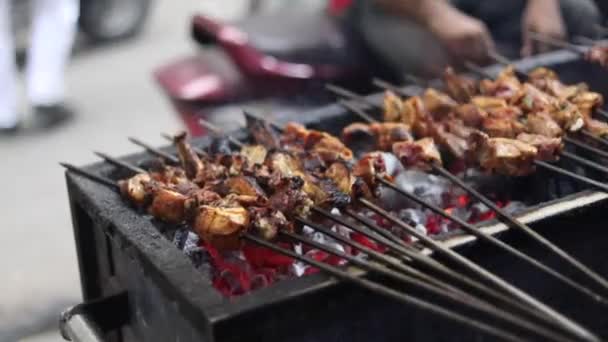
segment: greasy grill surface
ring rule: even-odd
[[[475,339],[476,334],[453,324],[414,310],[406,312],[398,305],[343,284],[339,284],[322,274],[284,280],[273,285],[230,300],[224,298],[211,286],[210,281],[194,268],[190,260],[165,237],[174,227],[143,217],[128,207],[112,190],[84,179],[69,175],[68,182],[85,299],[94,299],[126,289],[129,295],[131,318],[127,326],[111,336],[117,340],[138,341],[197,340],[237,341],[245,335],[254,340],[327,341],[346,341],[393,340],[409,337],[414,340],[439,340],[448,336],[464,341]],[[521,265],[509,262],[508,258],[476,245],[467,248],[467,254],[523,288],[546,298],[567,313],[588,316],[593,328],[606,329],[602,316],[589,311],[578,313],[585,305],[569,302],[564,289],[539,274],[523,271]],[[599,203],[572,212],[578,219],[563,221],[537,216],[545,220],[543,233],[565,248],[572,251],[586,263],[603,274],[608,274],[607,266],[588,252],[608,240],[608,235],[591,225]],[[584,81],[607,96],[608,85],[593,66],[574,61],[569,53],[556,53],[548,60],[531,61],[519,64],[523,68],[538,65],[553,65],[566,82]],[[300,117],[306,125],[336,133],[355,118],[338,105],[331,105]],[[519,235],[511,233],[506,236],[517,246],[533,255],[545,256]],[[98,163],[87,168],[116,180],[125,176],[106,164]],[[138,164],[152,159],[147,153],[128,156],[127,161]],[[209,140],[203,139],[194,143],[198,146],[205,146]],[[571,195],[569,199],[586,197],[587,193]],[[588,241],[593,236],[591,249],[580,242]],[[233,134],[243,138],[247,133],[241,131]],[[581,189],[573,187],[564,192],[571,193]],[[381,94],[371,98],[379,103]],[[545,282],[552,285],[550,291],[544,287]],[[546,185],[541,185],[541,190],[547,191]]]

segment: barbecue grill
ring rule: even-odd
[[[68,172],[67,181],[85,303],[66,311],[61,328],[67,336],[87,336],[91,339],[114,341],[239,341],[245,338],[255,340],[323,341],[416,340],[450,341],[493,340],[490,337],[419,310],[407,309],[378,295],[373,295],[321,273],[287,279],[234,298],[225,298],[184,253],[172,243],[176,228],[144,217],[131,209],[109,188]],[[602,231],[602,211],[606,206],[607,194],[590,190],[566,178],[546,173],[539,173],[524,180],[511,183],[510,197],[526,200],[527,207],[517,215],[520,220],[529,224],[601,274],[608,274],[608,267],[595,252],[608,240],[608,234]],[[588,303],[586,298],[570,297],[565,287],[493,250],[484,244],[473,244],[476,238],[462,233],[439,236],[446,244],[562,311],[580,319],[601,336],[608,336],[608,318]],[[538,66],[550,66],[568,83],[586,81],[592,89],[608,95],[608,83],[599,67],[579,61],[577,56],[565,50],[517,62],[517,67],[523,71]],[[336,134],[356,117],[337,104],[321,108],[298,118],[303,124]],[[516,231],[508,231],[507,225],[491,220],[478,224],[485,232],[496,234],[521,250],[551,264],[552,257]],[[115,180],[129,175],[107,164],[97,163],[85,169]],[[120,158],[136,165],[146,164],[151,158],[150,154],[141,153]],[[192,142],[196,146],[205,147],[211,143],[207,137]],[[230,134],[241,139],[247,138],[247,131],[241,130]],[[382,94],[368,96],[371,101],[381,103]],[[604,175],[588,173],[598,180]],[[362,272],[351,267],[353,274]],[[563,271],[569,277],[575,272]],[[168,146],[162,151],[173,152]]]

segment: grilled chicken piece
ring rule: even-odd
[[[483,95],[509,100],[517,95],[521,87],[521,83],[515,74],[514,68],[511,66],[504,68],[495,80],[491,80],[485,79],[480,82],[480,93]]]
[[[248,210],[241,206],[229,207],[224,207],[209,205],[202,205],[199,209],[193,223],[193,228],[198,235],[204,240],[220,250],[232,250],[239,249],[241,245],[240,236],[249,229],[250,221],[250,216]]]
[[[345,194],[350,195],[352,191],[353,184],[355,183],[356,179],[347,165],[343,162],[334,162],[325,172],[325,177],[333,181],[333,182],[337,187],[337,189]]]
[[[463,139],[468,140],[471,134],[479,131],[479,130],[468,125],[463,120],[455,119],[450,120],[443,121],[443,124],[447,131]]]
[[[402,99],[392,91],[387,90],[384,94],[383,102],[384,114],[383,113],[384,122],[403,122],[402,116],[405,109],[404,103]]]
[[[257,183],[253,177],[243,176],[236,176],[228,178],[223,184],[224,185],[228,193],[232,193],[241,195],[254,196],[261,196],[265,197],[266,195],[262,189]]]
[[[518,120],[522,115],[521,111],[518,107],[512,106],[508,106],[504,107],[497,107],[488,110],[488,116],[482,123],[482,130],[493,137],[515,138],[516,135],[524,131],[526,127]]]
[[[412,168],[417,168],[423,170],[430,170],[433,164],[442,165],[441,157],[437,148],[432,138],[425,138],[412,142],[398,142],[393,145],[393,152],[405,167]]]
[[[443,80],[445,84],[447,89],[447,93],[454,99],[460,103],[465,103],[469,102],[472,97],[477,93],[477,86],[476,81],[465,76],[457,75],[451,67],[447,67],[443,74]]]
[[[293,226],[290,221],[288,221],[284,214],[280,211],[267,207],[252,207],[248,208],[251,222],[252,222],[257,234],[265,240],[270,240],[274,239],[279,231],[293,231]]]
[[[269,198],[269,207],[279,211],[291,217],[294,216],[301,216],[305,217],[309,215],[311,207],[316,204],[312,197],[306,192],[305,187],[306,185],[300,177],[293,177],[289,178],[280,176],[271,184],[275,190]],[[309,185],[315,189],[320,189],[315,185],[309,182]]]
[[[467,151],[469,147],[466,139],[464,139],[448,131],[446,123],[439,123],[432,126],[434,130],[433,136],[438,145],[449,152],[453,156],[458,159],[465,159]]]
[[[549,137],[537,134],[520,133],[516,139],[523,142],[535,147],[538,150],[536,158],[537,160],[550,161],[556,161],[559,159],[559,155],[563,149],[564,146],[561,138]]]
[[[366,136],[373,136],[375,141],[375,145],[377,149],[385,151],[390,150],[392,144],[398,141],[412,140],[413,139],[410,132],[410,127],[405,124],[393,122],[385,122],[381,123],[374,123],[368,124],[358,123],[354,123],[344,128],[342,134],[343,139],[348,145],[363,138],[364,142]]]
[[[556,98],[544,92],[535,86],[529,83],[525,83],[522,88],[518,98],[513,101],[521,107],[525,112],[549,111],[550,112],[559,107],[559,104]]]
[[[450,96],[444,93],[438,91],[432,88],[427,88],[422,96],[422,100],[424,104],[424,107],[427,112],[432,114],[435,118],[441,118],[445,116],[454,110],[458,105]]]
[[[340,160],[352,160],[353,156],[352,151],[345,146],[339,139],[325,132],[307,129],[303,126],[299,124],[290,122],[286,126],[283,136],[283,140],[284,146],[295,146],[303,149],[306,151],[313,152],[319,155],[325,162],[329,163]]]
[[[189,197],[178,192],[165,188],[156,188],[153,192],[153,197],[152,202],[148,208],[148,213],[154,217],[163,221],[166,222],[175,224],[183,222],[186,218],[186,202]]]
[[[368,185],[370,189],[375,189],[377,186],[377,178],[383,178],[387,180],[392,180],[392,178],[388,175],[384,158],[381,152],[375,151],[364,154],[353,167],[352,172],[355,177],[360,178]]]
[[[554,71],[544,67],[539,67],[531,71],[528,75],[529,76],[528,81],[537,88],[546,92],[551,95],[563,100],[567,100],[574,96],[579,92],[580,88],[578,85],[568,86],[564,85],[559,79],[557,74]]]
[[[596,120],[591,118],[585,117],[585,127],[588,132],[597,137],[604,137],[608,136],[608,124],[605,122]]]
[[[592,114],[595,110],[603,105],[604,101],[603,96],[599,93],[587,91],[583,91],[574,96],[570,101],[577,106],[582,115],[587,118],[591,118]]]
[[[604,67],[608,67],[608,45],[599,45],[599,44],[590,48],[585,54],[585,59],[591,62],[596,63]]]
[[[489,96],[476,96],[471,99],[471,103],[482,110],[486,111],[493,110],[497,108],[504,108],[508,106],[506,100],[501,98]]]
[[[482,126],[482,130],[492,137],[515,138],[517,135],[525,130],[525,126],[520,122],[512,117],[504,116],[491,116],[483,120]]]
[[[476,160],[481,169],[495,173],[513,176],[522,176],[530,174],[534,171],[534,161],[538,151],[535,147],[519,140],[503,138],[490,138],[486,135],[482,133],[477,133],[472,136],[472,145],[476,148],[472,151],[474,160]]]
[[[550,113],[552,117],[563,129],[571,132],[575,132],[579,130],[585,126],[585,119],[582,114],[579,110],[577,106],[569,102],[562,102],[559,107],[552,111]]]
[[[178,153],[179,158],[182,166],[186,173],[188,179],[194,179],[203,171],[204,165],[199,156],[195,153],[190,145],[186,141],[187,136],[186,132],[183,132],[174,136],[174,142],[177,147]]]
[[[454,112],[454,115],[459,119],[463,121],[466,126],[473,127],[480,127],[483,121],[488,115],[486,111],[472,103],[467,103],[457,107]]]
[[[264,147],[269,145],[263,145],[260,144],[256,145],[246,145],[242,147],[239,153],[246,158],[247,162],[251,165],[259,164],[263,164],[266,158],[268,151],[266,147]]]
[[[545,112],[538,112],[534,113],[531,113],[527,115],[525,124],[526,128],[526,132],[534,134],[539,134],[548,137],[560,137],[563,133],[563,131],[559,125],[555,121],[549,113]]]
[[[122,180],[118,181],[121,194],[125,198],[135,205],[139,207],[143,207],[148,204],[151,199],[152,199],[151,194],[148,190],[149,190],[149,186],[153,181],[149,174],[143,173],[134,176],[126,180]]]

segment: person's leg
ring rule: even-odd
[[[19,118],[17,112],[17,95],[15,53],[11,22],[11,11],[10,0],[0,0],[0,130],[13,129],[18,124]]]
[[[415,23],[385,12],[373,6],[367,1],[361,1],[352,19],[366,43],[390,68],[399,73],[411,73],[421,75],[434,75],[442,71],[448,63],[447,55],[435,37],[430,33]]]
[[[79,13],[79,0],[34,0],[32,4],[33,13],[32,17],[33,23],[31,45],[28,52],[27,71],[26,75],[28,96],[31,104],[35,106],[48,106],[63,103],[65,94],[65,82],[64,78],[77,28],[77,21]]]

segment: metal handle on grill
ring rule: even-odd
[[[104,342],[104,333],[117,328],[125,323],[128,318],[128,301],[126,291],[118,294],[71,307],[62,312],[59,322],[59,328],[62,336],[65,340],[75,342]]]

